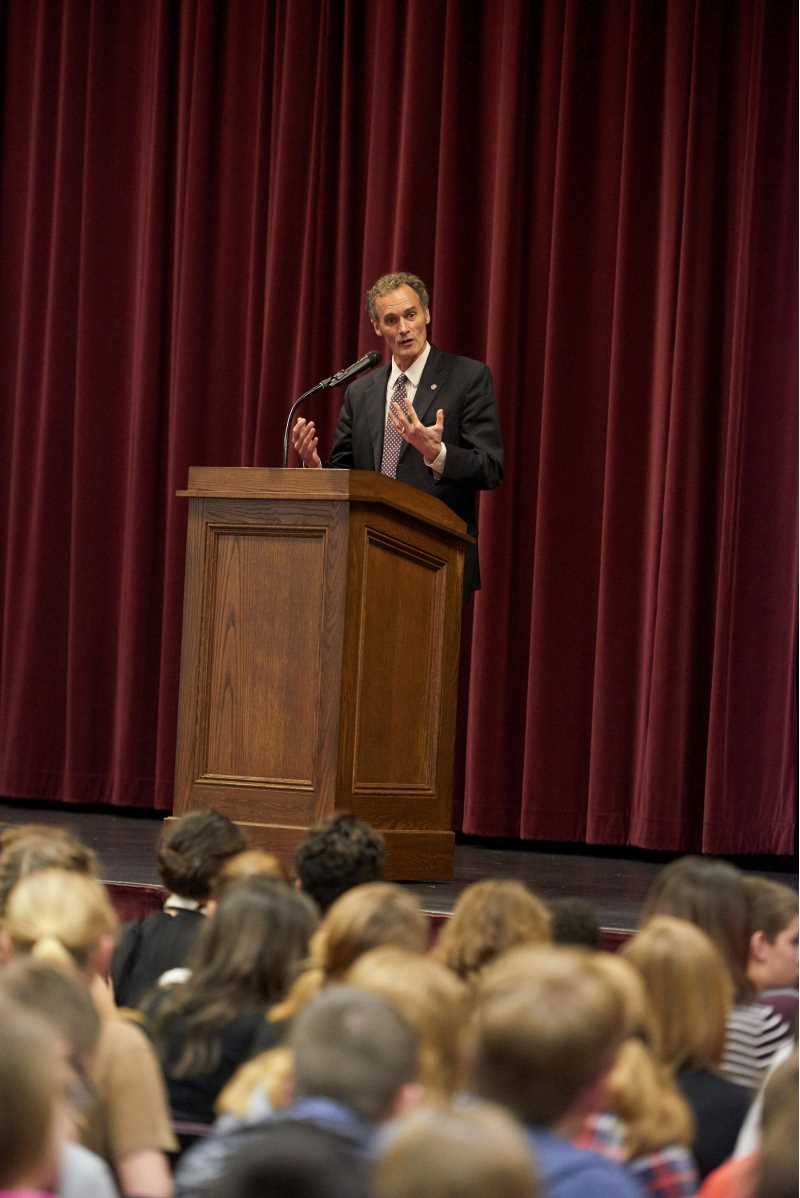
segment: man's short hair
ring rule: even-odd
[[[211,897],[217,876],[225,862],[248,848],[247,838],[241,829],[225,815],[213,809],[192,811],[171,823],[165,825],[158,848],[158,868],[164,886],[171,892],[185,898],[203,901]]]
[[[578,896],[564,896],[550,900],[549,905],[551,916],[551,928],[553,943],[562,945],[579,946],[595,950],[599,949],[601,941],[600,927],[596,908],[590,901]]]
[[[773,943],[779,934],[785,930],[798,915],[798,896],[796,891],[787,885],[757,876],[748,876],[743,879],[749,903],[751,935],[757,932],[762,932],[769,943]]]
[[[297,848],[295,855],[295,870],[304,892],[314,899],[323,914],[340,895],[357,885],[382,879],[385,850],[384,837],[366,821],[354,814],[340,813],[323,820],[309,829]]]
[[[475,1025],[474,1089],[479,1095],[508,1107],[527,1125],[553,1127],[575,1103],[610,1067],[624,1033],[624,1014],[621,996],[590,953],[559,947],[521,947],[508,953],[486,968],[478,987]]]
[[[408,286],[416,293],[423,308],[429,309],[429,294],[423,281],[416,275],[406,272],[396,272],[382,275],[367,292],[366,299],[367,312],[371,321],[377,321],[376,300],[403,286]]]
[[[377,996],[350,986],[335,985],[322,990],[292,1021],[288,1044],[293,1053],[295,1090],[298,1097],[323,1097],[338,1101],[374,1124],[387,1118],[402,1087],[416,1079],[418,1071],[418,1041],[408,1022],[387,1002]]]

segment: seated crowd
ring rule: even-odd
[[[157,864],[168,895],[162,910],[121,927],[91,850],[65,830],[32,824],[6,829],[0,838],[0,1010],[5,1036],[0,1061],[0,1194],[57,1195],[61,1198],[481,1198],[683,1198],[777,1198],[797,1192],[797,1109],[798,908],[793,889],[702,857],[682,857],[660,870],[643,905],[639,930],[615,953],[603,951],[596,913],[576,895],[546,903],[520,882],[488,879],[467,887],[438,934],[410,890],[383,880],[383,837],[358,817],[339,813],[309,830],[296,854],[293,880],[271,854],[249,848],[241,830],[218,812],[205,810],[172,821],[162,833]]]

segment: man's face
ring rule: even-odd
[[[769,970],[768,986],[775,987],[796,986],[798,975],[798,921],[796,917],[784,930],[777,934],[773,942],[765,947],[765,962]]]
[[[398,367],[402,370],[407,369],[421,353],[427,340],[427,326],[431,320],[429,310],[422,305],[416,292],[406,284],[376,299],[375,306],[377,316],[373,323],[376,334],[383,338]]]

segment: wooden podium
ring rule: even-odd
[[[402,483],[365,471],[192,467],[186,492],[190,503],[186,567],[174,810],[173,818],[198,808],[215,807],[246,828],[251,844],[270,849],[288,865],[308,825],[339,810],[355,812],[383,831],[387,845],[386,877],[429,880],[452,877],[451,797],[466,526],[444,504]]]

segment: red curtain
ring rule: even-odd
[[[171,806],[186,510],[176,495],[191,464],[279,464],[283,419],[294,395],[377,344],[362,309],[364,289],[384,269],[413,269],[431,284],[434,342],[491,363],[508,451],[505,484],[481,500],[483,585],[470,620],[462,826],[467,833],[716,852],[792,852],[796,787],[797,449],[797,10],[781,0],[408,0],[273,0],[7,0],[0,10],[3,79],[0,152],[0,530],[0,794],[165,809]],[[311,409],[328,441],[338,406],[335,393]]]

